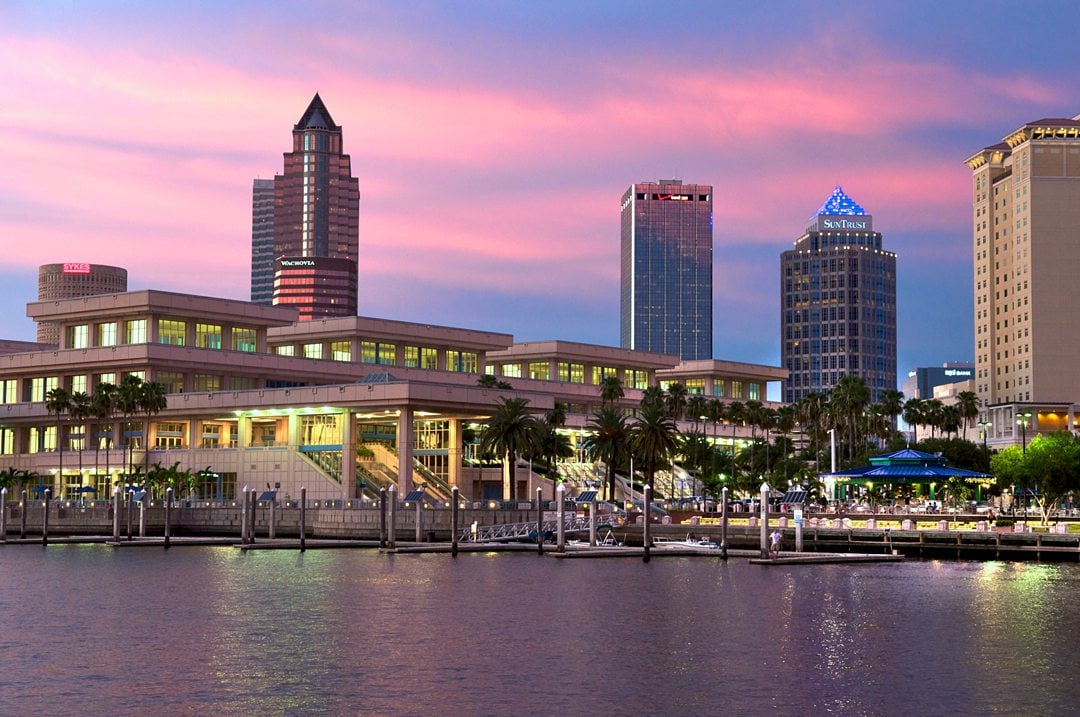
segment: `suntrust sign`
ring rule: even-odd
[[[827,229],[846,230],[865,230],[869,228],[869,223],[865,220],[837,219],[823,218],[821,221],[821,228],[827,230]]]

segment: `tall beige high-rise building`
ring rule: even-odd
[[[973,172],[973,230],[975,319],[975,388],[983,404],[982,422],[990,422],[988,433],[990,445],[1023,444],[1036,434],[1075,428],[1075,406],[1080,400],[1080,292],[1076,289],[1080,262],[1080,115],[1071,119],[1042,119],[1026,124],[1005,136],[1004,140],[973,155],[966,162]]]

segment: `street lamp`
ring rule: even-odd
[[[1016,420],[1022,431],[1022,453],[1026,455],[1026,428],[1031,424],[1032,413],[1028,411],[1017,415]]]
[[[988,452],[987,443],[987,438],[989,430],[992,426],[992,422],[988,420],[984,420],[977,423],[981,430],[984,447],[984,452]]]

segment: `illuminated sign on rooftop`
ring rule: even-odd
[[[63,264],[62,273],[67,274],[87,274],[91,273],[91,265],[88,263],[79,263],[72,262]]]

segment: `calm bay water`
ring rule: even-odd
[[[793,714],[1075,714],[1080,708],[1076,627],[1080,622],[1080,567],[1062,565],[914,562],[904,564],[761,567],[736,559],[559,560],[527,554],[396,555],[344,550],[242,553],[230,548],[121,549],[57,546],[0,546],[0,715],[80,714],[265,715],[287,714],[552,715],[621,713],[638,715]]]

